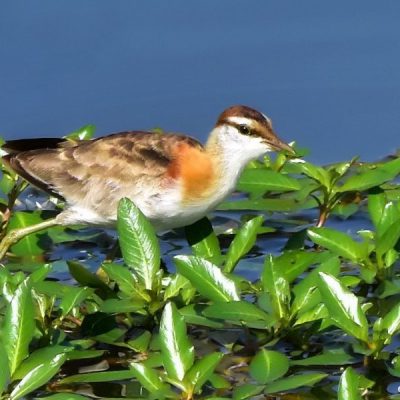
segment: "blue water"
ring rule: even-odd
[[[8,139],[41,136],[61,136],[85,124],[96,124],[98,135],[126,129],[149,129],[157,126],[169,130],[185,132],[204,140],[219,113],[230,104],[241,103],[258,108],[273,119],[276,130],[286,140],[296,140],[300,146],[311,148],[310,160],[320,163],[341,161],[357,154],[367,160],[377,159],[400,148],[400,1],[347,1],[325,2],[310,0],[300,2],[211,0],[196,2],[179,1],[89,0],[82,1],[52,0],[31,1],[5,0],[0,6],[0,134]]]

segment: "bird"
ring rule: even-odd
[[[6,253],[7,249],[25,235],[57,225],[83,225],[109,227],[116,225],[118,203],[121,198],[130,198],[151,223],[158,233],[191,224],[205,216],[233,192],[240,176],[247,163],[271,151],[284,151],[294,155],[293,148],[280,139],[274,131],[271,120],[263,113],[244,105],[236,105],[223,110],[204,145],[192,137],[180,134],[138,131],[127,131],[89,140],[80,141],[54,138],[24,139],[7,141],[2,148],[8,153],[2,158],[5,164],[32,185],[65,201],[65,207],[56,217],[18,231],[11,231],[0,244],[0,260]]]

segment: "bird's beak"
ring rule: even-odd
[[[280,151],[282,150],[290,154],[291,155],[296,155],[296,153],[294,149],[286,143],[279,139],[275,134],[273,138],[270,138],[266,140],[267,144],[274,150],[276,151]]]

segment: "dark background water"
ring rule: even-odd
[[[83,1],[51,0],[32,1],[7,0],[0,5],[0,134],[8,139],[41,136],[61,136],[85,124],[96,124],[98,135],[126,129],[147,129],[159,126],[167,130],[185,132],[204,140],[219,113],[230,104],[241,103],[258,108],[270,116],[281,136],[311,149],[310,160],[321,163],[345,160],[357,154],[370,161],[394,151],[399,146],[400,105],[400,2],[396,0],[382,2],[368,1],[264,1],[203,0],[199,2],[176,1],[90,0]]]

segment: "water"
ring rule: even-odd
[[[0,134],[8,139],[41,136],[61,136],[87,123],[96,124],[98,135],[126,129],[146,129],[161,125],[164,129],[190,133],[203,141],[219,113],[230,104],[241,103],[259,108],[273,119],[276,129],[284,139],[297,141],[300,145],[311,149],[310,161],[325,163],[348,159],[357,154],[367,160],[374,160],[396,150],[398,144],[400,76],[400,25],[398,21],[400,3],[394,0],[381,3],[363,1],[326,3],[315,0],[304,2],[206,0],[197,3],[173,0],[166,2],[121,0],[117,3],[104,0],[79,2],[43,0],[39,3],[17,0],[2,2],[0,21]]]

